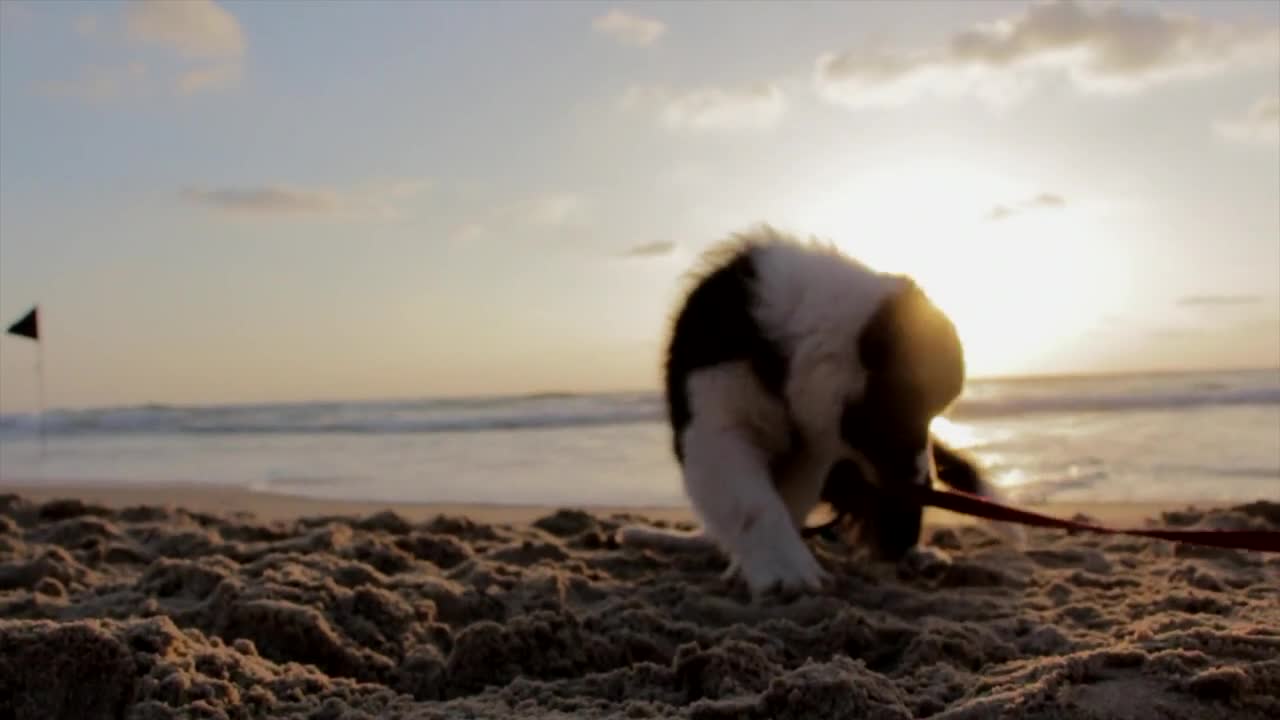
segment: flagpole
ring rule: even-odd
[[[46,449],[45,426],[46,401],[45,390],[44,345],[42,338],[37,341],[38,401],[39,405],[38,430],[40,449],[40,460],[41,474],[43,477],[43,466],[45,459]]]
[[[40,331],[39,304],[37,303],[24,315],[6,329],[5,333],[33,340],[37,346],[37,360],[38,410],[37,425],[40,448],[39,465],[42,477],[46,449],[45,426],[46,403],[45,389],[44,350],[43,337]]]

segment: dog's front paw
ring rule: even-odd
[[[820,591],[832,582],[831,574],[821,567],[808,549],[801,545],[801,552],[788,555],[775,552],[765,556],[742,560],[737,567],[753,598],[760,598],[769,593],[791,594]]]

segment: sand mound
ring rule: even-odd
[[[742,590],[719,579],[725,561],[712,552],[672,555],[617,547],[612,536],[622,519],[564,509],[525,527],[487,525],[447,516],[416,525],[389,511],[365,517],[313,517],[279,525],[153,506],[113,510],[69,500],[38,505],[2,495],[0,512],[0,718],[443,718],[447,717],[934,718],[1280,718],[1280,558],[1127,538],[1033,530],[1025,552],[1014,552],[977,528],[939,529],[934,536],[952,558],[894,566],[858,562],[834,544],[816,548],[838,581],[830,593],[748,604]],[[1161,525],[1280,528],[1280,504],[1256,503],[1227,511],[1171,513]]]

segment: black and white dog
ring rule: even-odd
[[[908,483],[927,485],[935,477],[969,493],[994,494],[973,465],[931,437],[930,422],[960,396],[966,374],[962,346],[953,324],[908,277],[879,272],[817,241],[801,241],[766,226],[736,235],[708,251],[674,320],[665,359],[666,396],[676,458],[681,466],[685,491],[704,529],[693,534],[636,525],[620,529],[620,543],[674,548],[714,543],[732,560],[727,574],[741,574],[754,597],[769,589],[819,589],[829,578],[800,535],[806,519],[823,498],[824,484],[841,482],[840,473],[858,472],[863,479],[886,488]],[[922,510],[918,505],[868,501],[858,542],[873,546],[881,557],[900,558],[919,543]]]

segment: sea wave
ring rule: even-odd
[[[42,418],[34,414],[0,414],[0,438],[33,435],[42,428],[47,435],[142,434],[416,434],[530,430],[663,422],[666,404],[658,393],[585,395],[551,393],[518,397],[377,402],[325,402],[270,405],[196,406],[149,405],[123,408],[50,411]],[[1280,377],[1267,375],[1211,383],[1202,378],[1134,385],[1119,381],[1025,382],[987,382],[957,404],[948,414],[954,420],[1001,418],[1031,414],[1092,413],[1175,410],[1214,406],[1280,406]]]
[[[42,428],[49,435],[127,434],[409,434],[543,429],[645,423],[660,420],[663,412],[658,397],[545,395],[497,400],[491,399],[377,403],[333,403],[206,407],[173,407],[153,406],[130,408],[50,411],[43,419],[33,414],[0,415],[0,436],[37,433]]]
[[[1207,388],[1197,390],[1147,393],[1117,394],[1113,393],[1010,396],[978,400],[961,400],[948,415],[957,419],[973,419],[1039,413],[1065,413],[1142,411],[1147,410],[1175,410],[1214,406],[1280,405],[1280,387],[1237,389]]]

